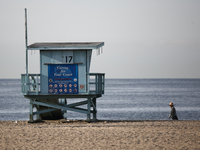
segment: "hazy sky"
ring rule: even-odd
[[[92,57],[91,72],[97,72],[106,73],[106,78],[200,78],[200,0],[105,0],[36,0],[32,1],[28,0],[0,0],[0,69],[1,71],[0,78],[20,78],[20,74],[25,72],[25,43],[24,8],[27,8],[28,14],[28,45],[37,42],[105,42],[102,55],[97,56],[95,50]],[[38,51],[28,53],[31,66],[30,73],[39,73],[39,66]]]

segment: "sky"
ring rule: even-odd
[[[96,51],[93,51],[90,73],[105,73],[107,78],[200,78],[200,1],[198,0],[140,0],[33,0],[0,0],[0,69],[1,71],[0,78],[20,78],[25,71],[26,60],[25,55],[25,13],[24,9],[27,8],[28,40],[28,45],[38,42],[105,42],[103,49],[103,54],[97,56]],[[38,51],[33,51],[29,53],[29,73],[39,73],[39,55]]]

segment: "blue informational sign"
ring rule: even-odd
[[[51,64],[49,65],[48,66],[48,93],[53,94],[78,94],[78,65],[76,64]]]

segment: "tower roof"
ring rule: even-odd
[[[32,44],[27,47],[29,51],[30,50],[67,50],[67,49],[71,50],[80,49],[78,50],[83,49],[98,49],[102,47],[103,45],[104,47],[104,42],[73,42],[59,43],[55,43],[48,42],[46,43],[36,43]]]

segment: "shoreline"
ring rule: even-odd
[[[176,121],[168,120],[99,120],[92,122],[88,122],[84,120],[72,120],[68,121],[64,119],[59,120],[45,120],[35,123],[28,123],[28,121],[17,121],[17,123],[14,121],[0,121],[0,149],[188,149],[200,149],[200,120],[180,120]]]

